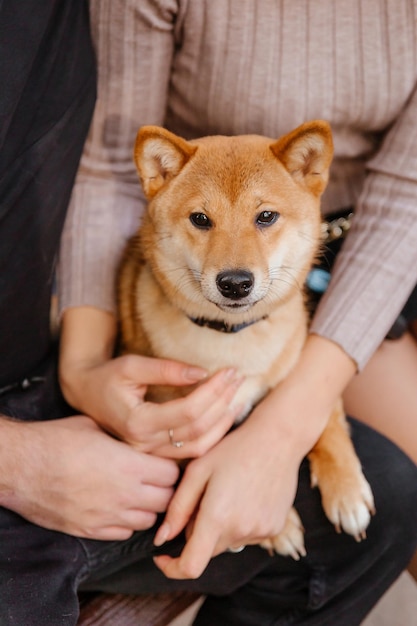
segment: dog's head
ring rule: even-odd
[[[135,146],[134,157],[145,194],[149,203],[141,229],[144,255],[167,296],[190,315],[237,321],[244,321],[267,314],[272,306],[284,301],[296,290],[301,290],[317,250],[320,234],[320,197],[326,186],[333,151],[330,127],[325,121],[313,121],[305,124],[277,140],[254,135],[229,137],[215,136],[187,141],[159,127],[145,126],[139,130]]]

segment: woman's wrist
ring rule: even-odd
[[[254,412],[253,416],[257,422],[265,422],[265,429],[272,437],[276,436],[280,446],[286,441],[288,446],[301,460],[313,447],[321,435],[336,403],[347,385],[356,372],[356,364],[344,350],[332,341],[317,335],[310,335],[295,367],[285,379],[273,389]]]
[[[60,367],[60,373],[59,377],[61,390],[66,400],[74,409],[83,413],[88,414],[88,410],[83,401],[86,397],[85,388],[88,384],[88,376],[90,368],[95,366],[86,362],[75,363],[76,362],[67,365],[65,368]]]
[[[62,319],[60,341],[60,352],[59,375],[61,387],[66,400],[76,409],[83,410],[84,389],[88,382],[88,374],[94,368],[112,358],[116,334],[116,320],[112,314],[92,307],[74,307],[64,312]]]

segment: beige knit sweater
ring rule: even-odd
[[[99,95],[93,122],[78,175],[63,238],[59,277],[61,308],[88,305],[114,311],[114,272],[125,239],[136,229],[144,203],[132,159],[132,148],[138,127],[149,123],[163,125],[187,138],[210,134],[258,133],[276,137],[309,119],[324,118],[331,122],[335,143],[335,156],[329,187],[322,202],[324,213],[355,204],[355,222],[341,254],[329,289],[314,319],[311,330],[338,343],[363,367],[384,337],[417,280],[417,0],[91,0],[91,12],[99,66]]]

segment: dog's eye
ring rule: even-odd
[[[210,220],[206,214],[197,212],[191,214],[189,219],[193,225],[200,229],[207,229],[211,228],[212,224],[211,220]]]
[[[260,226],[269,226],[276,222],[279,216],[279,213],[274,211],[265,210],[265,211],[260,212],[256,219],[256,224]]]

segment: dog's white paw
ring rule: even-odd
[[[341,532],[342,530],[351,535],[358,541],[366,538],[366,529],[370,523],[371,517],[375,512],[374,499],[371,489],[361,470],[360,469],[356,475],[346,476],[339,482],[335,483],[334,479],[327,481],[324,476],[319,482],[312,475],[312,484],[318,484],[321,492],[323,507],[328,518],[334,525],[337,532]]]
[[[271,553],[274,551],[284,556],[290,556],[296,560],[300,560],[300,557],[305,556],[306,552],[304,544],[304,529],[300,517],[294,508],[292,508],[289,513],[283,530],[277,535],[262,541],[260,545]]]

